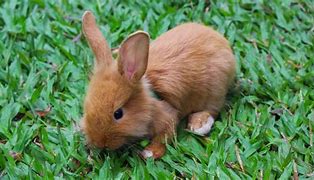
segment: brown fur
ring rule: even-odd
[[[104,38],[97,27],[93,16],[90,12],[86,12],[83,17],[83,31],[96,57],[95,72],[91,80],[84,104],[84,117],[82,121],[82,127],[89,143],[101,148],[116,149],[136,138],[151,137],[153,142],[145,149],[152,151],[155,158],[161,157],[165,151],[164,140],[171,139],[175,132],[179,119],[192,113],[207,111],[215,117],[223,105],[228,88],[233,80],[235,72],[235,62],[234,57],[226,39],[211,28],[199,24],[191,23],[181,25],[169,31],[162,35],[149,45],[148,42],[149,36],[143,32],[139,32],[132,35],[123,42],[119,50],[118,63],[112,60],[112,56]],[[152,89],[158,93],[163,100],[159,101],[149,95],[149,90],[144,83],[144,78],[148,81]],[[122,106],[124,113],[123,119],[114,120],[113,112]]]
[[[212,115],[217,115],[224,102],[224,98],[229,86],[233,80],[235,72],[235,62],[234,57],[226,39],[215,31],[208,27],[199,24],[189,23],[177,27],[167,32],[161,36],[151,44],[148,67],[146,73],[148,78],[151,82],[154,90],[158,92],[165,100],[179,110],[181,117],[185,116],[193,112],[201,111],[206,109],[210,111]]]

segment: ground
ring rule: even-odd
[[[209,179],[286,179],[291,178],[310,179],[314,178],[314,153],[313,140],[314,118],[314,45],[314,4],[312,0],[235,1],[206,1],[199,3],[192,1],[169,1],[151,2],[147,0],[136,2],[131,0],[117,1],[83,1],[16,0],[5,1],[0,0],[0,168],[0,179],[19,178],[25,179],[58,178],[72,179],[85,177],[99,179],[109,178],[126,179],[130,177],[137,179],[148,179],[152,177],[160,179],[186,178]],[[76,126],[82,115],[82,104],[93,62],[93,56],[85,40],[81,35],[81,16],[85,10],[93,11],[101,28],[111,47],[115,49],[126,36],[139,29],[149,32],[152,39],[178,24],[191,21],[204,23],[215,28],[229,40],[237,59],[237,80],[228,97],[228,102],[208,136],[200,137],[180,129],[174,143],[167,146],[167,154],[160,160],[143,160],[137,155],[143,144],[117,152],[101,151],[97,150],[89,151],[85,149],[84,137],[77,130]]]

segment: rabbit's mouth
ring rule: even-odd
[[[130,150],[131,149],[137,149],[137,150],[141,149],[141,146],[139,142],[143,141],[144,140],[149,140],[152,138],[148,137],[134,137],[128,136],[130,137],[126,137],[127,141],[128,142],[124,144],[120,147],[115,150],[123,152]]]
[[[132,146],[138,142],[142,140],[148,138],[144,136],[145,137],[131,136],[126,136],[125,139],[125,144],[124,144],[119,148],[124,148],[130,146]]]

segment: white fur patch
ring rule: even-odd
[[[146,76],[145,74],[142,78],[142,82],[144,86],[144,89],[148,91],[151,89],[151,85],[149,81]]]
[[[141,155],[145,158],[153,157],[153,152],[149,150],[143,150],[141,153]]]
[[[207,120],[206,124],[205,124],[201,127],[197,129],[194,129],[193,131],[194,133],[202,136],[208,133],[209,133],[209,130],[210,132],[212,126],[214,122],[214,118],[211,116],[209,116]]]

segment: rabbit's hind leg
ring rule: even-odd
[[[189,115],[187,129],[191,131],[196,134],[203,136],[210,132],[211,129],[213,124],[214,124],[214,117],[207,111],[201,111]]]

